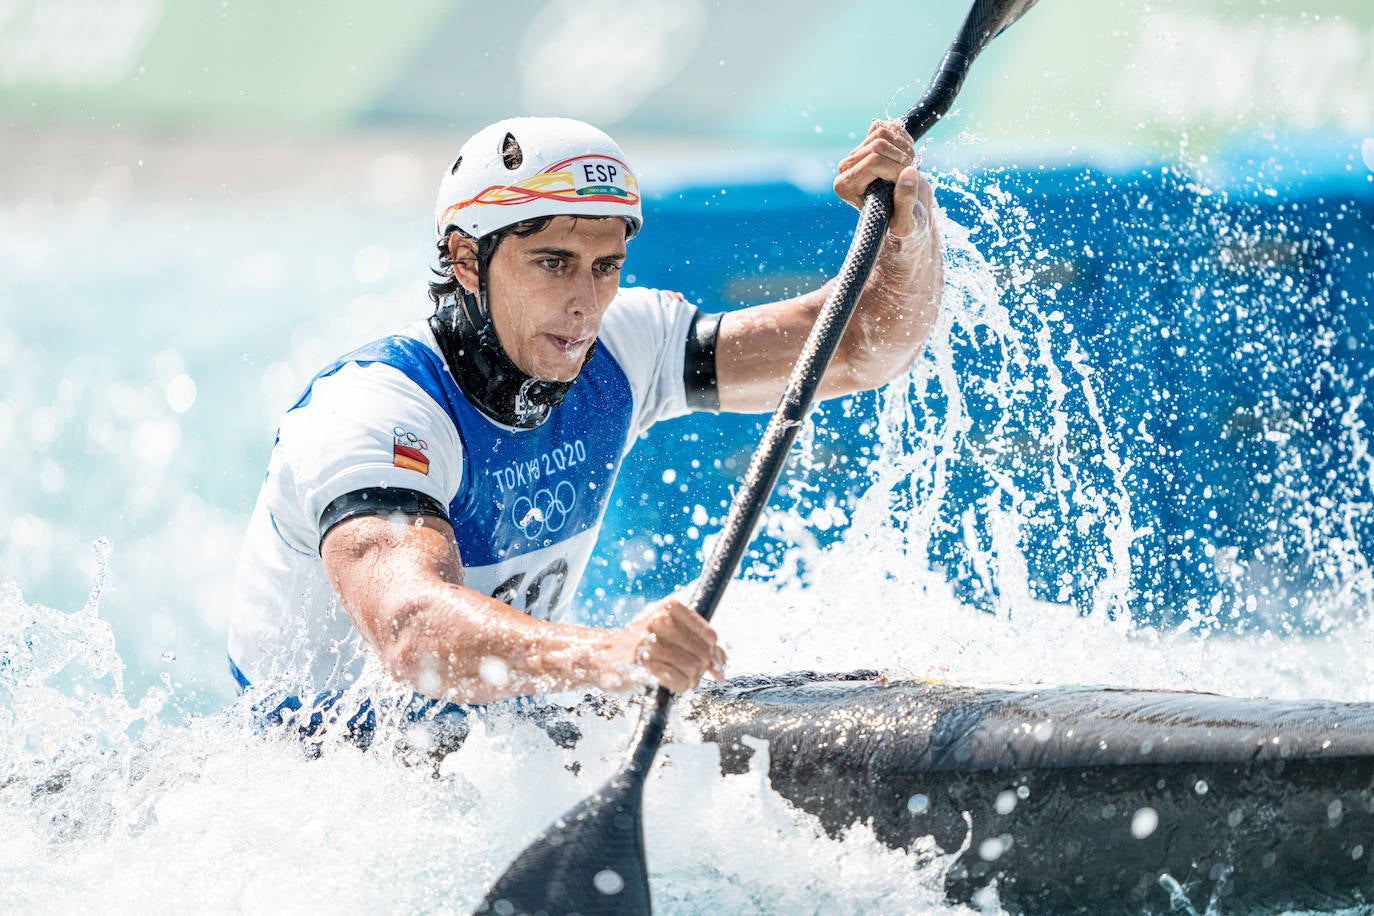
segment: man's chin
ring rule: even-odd
[[[583,364],[580,359],[575,365],[561,366],[542,366],[538,372],[533,373],[534,377],[546,382],[567,384],[574,381],[580,373]]]
[[[579,375],[586,361],[587,352],[589,348],[585,348],[574,356],[570,354],[566,356],[560,354],[557,358],[549,360],[538,367],[539,371],[533,374],[544,381],[566,383],[574,381]]]

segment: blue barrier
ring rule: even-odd
[[[1269,193],[1258,181],[1212,191],[1168,166],[1123,173],[1086,169],[992,169],[940,194],[942,203],[985,255],[998,280],[1012,334],[958,325],[948,343],[970,422],[941,495],[917,479],[891,493],[895,517],[932,495],[941,499],[926,556],[909,558],[942,570],[966,601],[992,608],[998,592],[974,554],[990,549],[987,506],[1010,503],[997,478],[1013,481],[1025,498],[1020,542],[1034,595],[1089,610],[1099,603],[1110,552],[1108,494],[1125,492],[1137,536],[1129,546],[1132,615],[1150,624],[1320,629],[1352,568],[1374,553],[1370,471],[1359,424],[1374,426],[1371,405],[1361,400],[1371,378],[1371,291],[1374,281],[1374,186],[1360,173],[1308,176],[1290,193]],[[839,265],[854,225],[855,212],[831,197],[781,183],[682,191],[647,203],[652,232],[632,243],[628,281],[676,289],[709,309],[738,307],[811,289]],[[589,608],[624,594],[655,597],[690,580],[700,567],[700,537],[713,531],[758,439],[764,417],[683,417],[651,432],[659,459],[627,461],[582,595]],[[850,502],[869,485],[877,400],[870,394],[821,408],[809,467],[786,475],[773,504],[806,510],[830,497]],[[1043,365],[1015,363],[1040,333],[1050,360],[1072,385],[1051,405]],[[745,564],[746,575],[772,569],[786,544],[764,536]],[[1075,495],[1065,503],[1048,483],[1053,460],[1073,468]],[[993,384],[1008,371],[1029,385],[1008,404]],[[1087,366],[1102,426],[1090,415],[1076,366]],[[1053,441],[1042,422],[1056,407],[1065,414],[1067,434]],[[841,535],[842,525],[814,533],[822,544]],[[938,389],[917,410],[942,410]],[[1111,471],[1111,454],[1125,462],[1126,471]]]

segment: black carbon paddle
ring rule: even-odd
[[[635,916],[652,912],[643,836],[642,802],[644,782],[662,739],[674,694],[661,686],[644,710],[627,765],[595,793],[567,812],[528,847],[495,883],[476,912],[480,914],[568,916]],[[691,606],[709,621],[745,550],[877,258],[892,213],[894,184],[879,180],[867,190],[856,233],[832,292],[823,306],[728,513],[722,532],[694,590]],[[1037,0],[976,0],[937,70],[928,90],[904,118],[907,132],[918,141],[951,106],[974,59],[990,41],[1023,15]]]

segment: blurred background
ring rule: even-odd
[[[101,613],[112,622],[132,683],[178,683],[189,707],[211,709],[231,696],[222,652],[234,557],[282,412],[318,368],[351,347],[427,312],[434,188],[464,137],[489,121],[519,112],[584,117],[613,133],[642,173],[648,228],[631,246],[627,282],[676,288],[712,311],[808,289],[838,268],[855,216],[828,191],[835,165],[876,116],[901,116],[918,98],[963,15],[960,3],[859,0],[845,4],[634,0],[409,3],[144,0],[0,0],[0,571],[30,602],[76,611],[91,590],[97,537],[114,543]],[[1374,233],[1374,9],[1364,0],[1045,0],[979,61],[952,115],[929,136],[923,158],[967,253],[962,284],[995,278],[997,314],[955,304],[908,386],[831,406],[775,502],[780,513],[749,560],[756,576],[798,572],[782,555],[798,538],[822,546],[846,535],[855,500],[878,479],[894,526],[910,526],[909,559],[991,614],[1028,597],[1165,628],[1225,628],[1285,634],[1364,624],[1374,592],[1369,392]],[[589,619],[606,620],[690,579],[761,427],[753,417],[678,420],[655,431],[658,461],[629,460],[581,601]]]

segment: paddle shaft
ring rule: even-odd
[[[813,400],[822,378],[837,349],[878,256],[892,214],[894,186],[881,179],[867,189],[856,232],[836,282],[821,309],[732,504],[716,544],[694,589],[690,605],[704,618],[710,621],[741,559]],[[950,108],[975,57],[993,36],[992,27],[1005,28],[1033,4],[1035,0],[975,3],[921,100],[906,115],[903,126],[914,140],[919,140]]]

